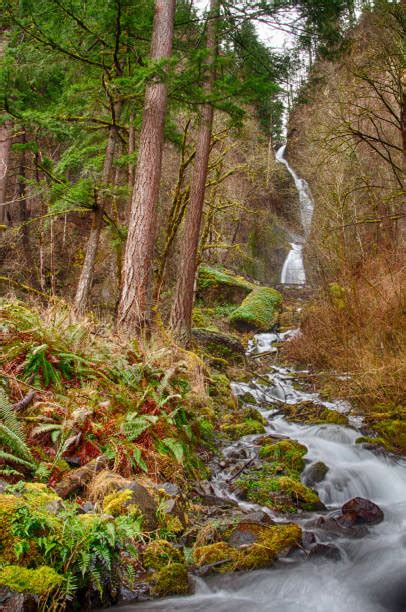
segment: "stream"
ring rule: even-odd
[[[239,396],[249,391],[257,399],[261,412],[268,421],[267,432],[295,439],[307,446],[306,466],[301,479],[306,480],[306,472],[314,461],[323,461],[329,468],[324,480],[315,487],[329,512],[340,508],[344,502],[356,496],[364,497],[378,504],[384,513],[384,521],[368,528],[367,534],[357,538],[330,533],[314,527],[314,518],[326,512],[306,512],[291,517],[305,529],[312,531],[320,543],[334,543],[341,553],[338,559],[323,557],[310,558],[304,554],[282,559],[269,569],[195,579],[195,595],[120,606],[120,611],[164,610],[168,612],[179,610],[225,612],[249,610],[253,612],[404,612],[406,608],[406,460],[374,452],[355,444],[362,421],[349,415],[350,426],[330,425],[301,425],[287,421],[279,410],[281,404],[310,400],[347,414],[352,408],[347,402],[337,401],[323,402],[318,395],[307,391],[297,371],[273,366],[267,376],[268,382],[263,379],[249,383],[233,383],[233,391]],[[236,499],[227,482],[235,466],[230,460],[224,469],[214,469],[212,483],[214,492],[224,498]],[[248,459],[252,454],[256,436],[246,436],[222,450],[225,457],[241,456],[241,451]],[[259,334],[250,344],[249,353],[269,352],[275,340],[282,339],[276,334]],[[239,501],[242,510],[258,510],[258,506]],[[275,521],[287,520],[263,508],[270,514]]]

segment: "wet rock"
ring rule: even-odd
[[[308,486],[313,487],[317,484],[323,481],[329,469],[327,465],[320,461],[312,464],[307,468],[305,472],[303,477],[304,483]]]
[[[316,538],[314,533],[311,531],[304,531],[302,535],[302,544],[305,548],[310,546],[316,542]]]
[[[10,484],[1,479],[0,480],[0,494],[6,492],[7,488],[9,485]]]
[[[369,533],[368,528],[364,525],[356,525],[348,526],[339,520],[342,516],[341,514],[337,516],[319,517],[310,523],[308,524],[314,527],[336,535],[347,536],[345,537],[361,538]]]
[[[341,560],[342,558],[341,552],[339,548],[333,544],[316,543],[311,549],[308,554],[308,558],[314,558],[321,557],[337,561]]]
[[[12,591],[7,588],[0,588],[0,608],[1,612],[37,612],[39,609],[39,600],[38,596],[28,593],[19,593]]]
[[[376,504],[369,500],[360,497],[356,497],[346,502],[342,507],[342,517],[340,517],[340,522],[346,526],[360,525],[365,524],[374,525],[384,521],[384,513]]]
[[[94,512],[95,508],[95,506],[92,502],[88,501],[83,504],[82,509],[83,513],[90,513]]]
[[[259,511],[251,512],[245,514],[240,518],[246,522],[259,523],[267,525],[275,524],[270,515],[260,509]]]
[[[279,556],[287,553],[291,550],[298,547],[301,541],[301,528],[293,523],[266,525],[258,523],[242,521],[237,523],[232,520],[221,522],[209,522],[198,533],[193,551],[193,557],[197,567],[208,566],[221,573],[230,571],[255,569],[271,565]]]

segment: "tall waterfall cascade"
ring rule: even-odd
[[[276,160],[280,163],[284,164],[292,177],[299,195],[300,215],[303,231],[303,236],[291,243],[291,249],[287,256],[282,269],[281,278],[281,284],[287,284],[304,285],[306,282],[306,277],[303,260],[303,246],[310,231],[314,207],[314,203],[307,182],[296,174],[284,157],[286,145],[282,145],[276,152]]]

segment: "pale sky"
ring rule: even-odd
[[[285,45],[288,47],[292,45],[292,35],[264,23],[256,22],[255,25],[261,40],[266,44],[276,50],[281,50]],[[196,7],[202,12],[207,9],[210,0],[193,0]]]

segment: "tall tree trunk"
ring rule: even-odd
[[[152,286],[152,273],[157,214],[157,203],[161,174],[162,151],[164,140],[164,125],[167,102],[167,84],[155,77],[147,86],[145,95],[144,112],[140,138],[140,142],[131,207],[128,232],[123,269],[122,289],[119,307],[118,327],[131,332],[138,332],[149,327],[151,318]],[[160,60],[170,57],[172,50],[175,7],[176,0],[156,0],[151,49],[151,60]]]
[[[85,258],[82,268],[78,284],[74,302],[74,307],[76,314],[84,314],[92,284],[95,261],[98,249],[103,222],[103,215],[105,203],[105,195],[95,202],[91,229],[87,244]],[[117,128],[113,121],[113,125],[110,128],[106,147],[106,151],[101,180],[104,188],[110,181],[115,152],[117,137]],[[121,110],[121,102],[117,102],[114,109],[114,116],[116,120],[119,118]]]
[[[8,208],[5,203],[7,200],[7,178],[9,166],[12,135],[12,126],[10,121],[7,121],[0,125],[0,225],[8,224]]]
[[[402,142],[404,161],[405,162],[404,166],[406,171],[406,68],[401,75],[401,103],[400,116],[401,126]]]
[[[210,151],[210,145],[214,111],[211,103],[205,103],[202,108],[195,160],[191,184],[190,201],[185,220],[184,236],[181,248],[179,269],[174,301],[171,314],[171,327],[178,341],[186,345],[190,342],[192,312],[194,297],[194,288],[197,265],[197,258],[207,176]],[[219,13],[219,0],[211,0],[207,31],[207,46],[208,54],[206,59],[207,71],[207,76],[204,89],[206,96],[210,96],[215,82],[215,60],[217,52],[217,21]]]

